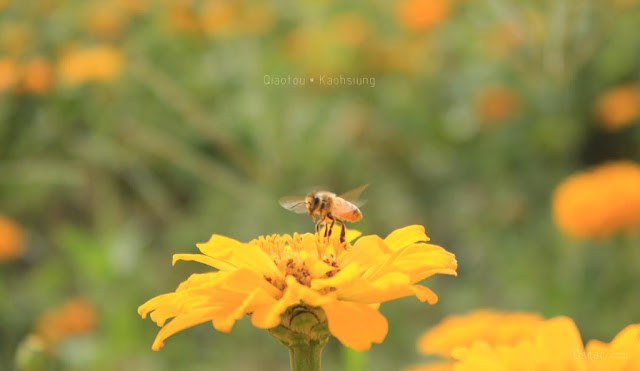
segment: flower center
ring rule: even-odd
[[[262,236],[250,242],[257,245],[270,256],[275,264],[283,274],[282,277],[293,276],[301,285],[310,286],[313,279],[318,278],[328,278],[334,276],[341,270],[336,251],[347,249],[346,243],[339,243],[335,241],[329,241],[324,237],[312,234],[300,235],[296,233],[292,236],[288,235],[278,235]],[[280,278],[264,276],[266,281],[283,291],[286,287],[286,283]]]

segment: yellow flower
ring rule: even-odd
[[[470,371],[483,370],[490,371],[533,370],[577,371],[606,370],[610,371],[637,370],[640,360],[640,338],[637,325],[630,326],[623,330],[609,345],[598,342],[592,342],[585,351],[578,329],[570,318],[561,316],[544,321],[532,334],[531,338],[524,339],[512,345],[490,345],[484,342],[477,342],[469,348],[458,348],[454,353],[454,357],[459,360],[454,367],[454,371]]]
[[[634,85],[629,84],[615,88],[604,93],[598,100],[596,106],[596,112],[601,126],[609,130],[617,130],[625,127],[633,123],[640,118],[640,88]]]
[[[14,221],[4,216],[0,215],[0,262],[14,260],[23,253],[25,244],[25,236],[22,227]]]
[[[382,343],[389,328],[386,319],[378,310],[380,303],[414,294],[422,302],[436,303],[438,297],[428,288],[417,283],[435,274],[456,275],[457,262],[454,255],[439,246],[427,243],[428,239],[422,226],[409,226],[395,231],[384,239],[376,235],[365,236],[350,244],[360,233],[348,230],[346,243],[340,243],[338,236],[326,239],[313,234],[275,235],[263,237],[244,243],[219,235],[213,235],[208,242],[196,244],[202,254],[176,254],[172,261],[189,260],[209,265],[218,271],[192,275],[173,292],[155,297],[139,307],[138,312],[144,318],[148,313],[161,328],[151,348],[157,351],[164,345],[164,340],[179,331],[198,324],[211,321],[216,329],[228,333],[236,321],[246,314],[250,315],[253,326],[275,332],[293,323],[295,311],[310,312],[320,325],[328,326],[328,330],[345,345],[359,351],[368,349],[372,343]],[[308,328],[309,334],[317,330],[315,325]]]
[[[452,351],[459,347],[468,347],[477,341],[482,341],[492,345],[510,345],[529,335],[544,319],[535,313],[511,313],[488,310],[477,310],[464,315],[454,315],[448,317],[422,335],[418,342],[418,351],[425,354],[438,354],[445,357],[451,357]]]
[[[97,46],[84,49],[76,50],[67,53],[62,56],[58,63],[58,72],[62,80],[67,84],[74,85],[95,81],[102,82],[115,80],[121,74],[124,62],[124,58],[122,54],[118,49],[108,46]]]
[[[440,361],[438,362],[433,362],[428,364],[420,365],[413,365],[403,370],[405,371],[454,371],[454,361]]]
[[[67,300],[64,304],[59,307],[50,309],[42,314],[37,321],[34,332],[44,340],[48,346],[53,346],[59,342],[70,336],[81,334],[91,331],[96,327],[96,308],[86,299],[78,297]]]
[[[632,162],[620,161],[601,165],[585,172],[572,175],[556,188],[553,197],[553,213],[556,224],[567,235],[578,238],[599,237],[605,237],[622,230],[631,230],[640,227],[640,166]]]
[[[596,371],[634,370],[640,370],[640,324],[635,324],[625,327],[609,344],[596,340],[592,340],[588,342],[586,349],[586,356],[594,359],[590,364],[589,371]],[[594,358],[606,359],[602,362],[597,362]]]

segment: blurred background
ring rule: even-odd
[[[424,224],[433,242],[458,255],[459,277],[431,277],[427,283],[441,298],[434,307],[404,298],[381,306],[391,325],[386,341],[369,351],[366,370],[393,370],[427,359],[415,351],[417,336],[447,315],[484,307],[573,317],[585,339],[608,340],[627,324],[640,321],[640,239],[635,232],[640,221],[638,166],[640,159],[640,0],[531,0],[527,1],[403,0],[390,1],[110,0],[0,0],[0,370],[14,370],[14,359],[24,365],[53,364],[59,370],[288,370],[288,354],[264,331],[252,327],[246,317],[227,335],[204,325],[175,334],[159,353],[150,351],[158,327],[137,315],[137,307],[153,296],[173,290],[190,274],[207,268],[190,262],[171,267],[171,254],[196,251],[195,245],[216,233],[247,241],[261,234],[313,231],[309,218],[284,211],[277,203],[279,196],[301,194],[319,185],[339,193],[369,182],[363,220],[354,226],[367,234],[383,235],[408,224]],[[607,175],[575,185],[577,200],[567,201],[555,190],[573,174],[621,159],[627,165],[612,186]],[[323,353],[324,370],[345,370],[345,353],[333,339]]]

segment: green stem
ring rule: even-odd
[[[324,343],[318,342],[314,342],[310,344],[298,345],[289,347],[290,363],[291,371],[320,371],[321,367],[321,357],[324,346]]]

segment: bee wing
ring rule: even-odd
[[[347,202],[351,203],[356,206],[360,207],[367,201],[363,200],[360,200],[359,197],[364,190],[369,186],[369,184],[365,184],[361,186],[360,186],[342,194],[338,196]]]
[[[306,205],[305,198],[301,196],[286,196],[279,199],[279,204],[284,208],[299,214],[306,213],[307,209]]]

